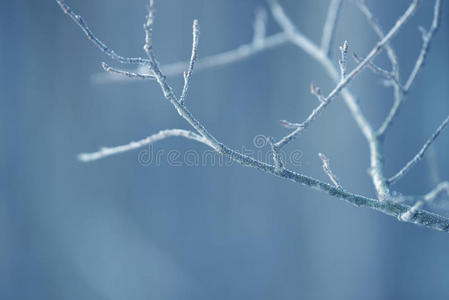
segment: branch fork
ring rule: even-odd
[[[416,204],[410,206],[393,201],[388,187],[399,179],[421,159],[427,149],[439,135],[449,122],[449,115],[412,160],[394,176],[388,179],[383,175],[383,155],[382,146],[383,136],[397,114],[405,94],[410,88],[423,64],[428,52],[431,39],[438,28],[441,11],[441,0],[435,1],[433,22],[429,30],[423,33],[423,45],[413,70],[402,88],[399,82],[399,70],[396,56],[389,43],[392,38],[416,11],[419,1],[413,0],[407,9],[385,35],[372,16],[363,1],[359,1],[361,10],[366,16],[380,40],[363,59],[356,59],[358,65],[351,71],[347,73],[347,60],[348,44],[346,40],[340,48],[339,71],[331,60],[329,51],[340,9],[342,0],[332,0],[324,26],[321,47],[317,46],[297,29],[276,0],[268,0],[271,12],[283,31],[277,34],[266,36],[266,14],[260,11],[256,15],[253,41],[234,50],[212,56],[196,62],[199,40],[199,28],[197,20],[193,22],[193,36],[191,57],[188,63],[184,62],[167,67],[160,67],[153,51],[151,40],[154,21],[154,0],[150,0],[148,16],[144,25],[145,35],[144,49],[148,58],[120,56],[110,49],[94,35],[82,18],[74,13],[63,0],[56,0],[62,9],[82,30],[95,46],[115,61],[125,64],[136,64],[150,70],[150,74],[126,71],[113,68],[106,64],[101,65],[107,72],[133,79],[154,79],[159,85],[165,98],[175,108],[179,115],[191,125],[194,131],[179,129],[171,129],[163,130],[142,140],[113,148],[103,148],[96,152],[79,155],[81,161],[92,161],[147,145],[168,137],[177,136],[197,141],[244,166],[249,166],[282,178],[314,188],[358,206],[370,208],[402,220],[425,226],[431,229],[449,232],[449,219],[422,209],[423,203],[432,201],[444,191],[449,194],[449,183],[443,182],[432,191],[421,197],[416,197]],[[273,152],[273,164],[268,164],[234,150],[218,141],[194,115],[185,107],[185,99],[189,88],[194,66],[198,69],[210,68],[238,61],[264,50],[286,43],[290,42],[303,50],[322,65],[331,78],[336,82],[336,86],[327,96],[323,96],[317,86],[311,84],[311,93],[318,98],[319,104],[301,124],[282,120],[281,125],[293,131],[276,142],[274,138],[269,138],[268,142]],[[329,184],[285,168],[279,151],[316,120],[320,114],[340,93],[353,117],[366,139],[370,147],[371,176],[379,199],[373,199],[348,192],[343,190],[337,178],[331,171],[328,160],[324,154],[318,154],[324,166],[323,170],[334,185]],[[391,80],[395,89],[395,100],[389,114],[380,128],[375,131],[360,107],[355,97],[348,89],[349,83],[366,67],[383,74]],[[184,74],[184,87],[178,100],[167,80],[166,75],[161,70],[168,69],[174,74],[180,72]],[[385,71],[374,64],[373,60],[378,53],[385,48],[392,64],[392,72]]]

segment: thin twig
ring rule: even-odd
[[[426,142],[416,155],[399,171],[393,176],[387,180],[390,185],[393,184],[403,177],[413,166],[421,160],[424,155],[426,151],[436,139],[444,128],[448,125],[449,121],[449,116],[446,117],[446,118],[437,129],[431,137],[431,138],[426,141]]]
[[[272,152],[273,162],[277,172],[281,172],[282,171],[284,167],[284,162],[283,164],[282,158],[279,152],[279,149],[276,147],[275,142],[273,137],[268,137],[268,142],[271,148]]]
[[[430,45],[433,37],[435,33],[438,29],[440,24],[440,18],[442,10],[442,0],[436,0],[434,7],[434,14],[432,22],[430,28],[427,32],[423,29],[421,30],[422,34],[423,44],[417,60],[411,73],[407,81],[404,86],[405,90],[409,90],[413,83],[417,75],[421,69],[424,63],[427,56]]]
[[[381,27],[374,17],[368,6],[366,5],[365,0],[354,0],[354,1],[360,10],[365,16],[368,22],[376,34],[380,39],[383,39],[385,35]],[[393,48],[390,43],[385,43],[385,50],[392,66],[392,74],[398,74],[399,70],[399,66],[397,56]]]
[[[319,101],[319,102],[323,103],[327,100],[322,96],[321,91],[321,89],[313,83],[311,83],[310,88],[310,90],[311,94],[315,95]]]
[[[331,47],[334,37],[339,14],[340,14],[343,1],[341,0],[331,0],[328,9],[326,20],[323,29],[322,37],[321,42],[321,50],[328,56],[330,55],[330,51]]]
[[[322,167],[324,172],[329,178],[332,182],[337,188],[342,189],[342,187],[337,177],[333,173],[331,169],[330,168],[329,161],[325,155],[321,153],[318,153],[318,155],[322,162],[323,163]]]
[[[327,100],[314,109],[307,119],[302,123],[305,128],[318,117],[319,113],[331,102],[340,91],[344,89],[355,76],[379,53],[382,48],[399,30],[406,22],[411,15],[415,12],[418,4],[418,0],[414,0],[408,8],[386,35],[382,40],[378,42],[361,63],[356,66],[349,74],[345,76],[329,94],[324,100]],[[303,36],[298,34],[294,26],[285,14],[281,6],[274,0],[269,0],[273,13],[276,19],[286,32],[294,37],[305,51],[308,52],[313,49],[321,52],[316,46]],[[277,145],[280,149],[292,141],[302,130],[298,128],[277,142]],[[341,50],[344,50],[344,45]]]
[[[426,203],[431,203],[441,194],[445,192],[449,197],[449,182],[442,182],[437,185],[433,190],[426,194],[419,200],[405,213],[401,215],[400,215],[399,219],[402,221],[411,221],[412,219],[415,215],[419,208],[420,209]]]
[[[346,61],[348,49],[348,42],[346,41],[345,40],[342,46],[340,46],[340,50],[341,56],[339,61],[340,75],[340,80],[343,82],[346,76],[346,66],[347,62]],[[369,61],[368,62],[369,64]]]
[[[404,100],[406,91],[400,82],[399,75],[399,65],[396,53],[390,43],[386,43],[385,48],[386,52],[392,66],[392,70],[389,75],[386,76],[394,88],[394,101],[391,109],[389,113],[384,121],[377,131],[375,136],[379,139],[382,139],[398,112],[400,107]],[[374,17],[364,0],[355,0],[355,2],[361,11],[365,16],[376,34],[381,40],[385,35],[381,27]],[[373,66],[372,70],[376,69],[374,63],[371,65]]]
[[[255,43],[253,41],[242,45],[235,49],[212,55],[198,59],[195,68],[196,72],[220,67],[242,61],[264,51],[269,50],[287,43],[289,39],[285,33],[278,33],[265,37],[263,41]],[[183,74],[190,63],[183,61],[159,66],[166,76],[173,76]],[[111,74],[107,73],[98,73],[93,76],[93,81],[97,83],[108,83],[129,81],[129,79]],[[147,71],[147,66],[142,66],[137,72],[141,73]]]
[[[439,22],[442,8],[441,0],[436,0],[434,7],[434,14],[431,26],[428,32],[422,31],[423,44],[420,53],[412,71],[406,83],[399,89],[400,84],[395,85],[395,100],[391,109],[388,115],[382,124],[379,128],[377,134],[379,137],[383,137],[391,125],[398,113],[401,106],[405,99],[405,95],[409,90],[416,77],[423,65],[426,57],[428,53],[431,42],[434,34],[437,30],[439,26]]]
[[[285,128],[290,129],[294,129],[302,126],[302,125],[298,123],[294,123],[286,120],[280,120],[280,125],[284,127]]]
[[[398,80],[397,81],[397,76],[395,76],[393,72],[388,71],[380,67],[373,62],[371,60],[367,66],[372,72],[381,76],[385,78],[389,83],[394,85],[394,84],[398,85],[403,92],[403,88]],[[360,63],[362,60],[354,51],[352,54],[353,58],[356,63]]]
[[[121,70],[111,67],[107,64],[104,61],[102,64],[103,69],[107,72],[123,76],[130,78],[136,79],[147,80],[155,80],[155,76],[151,75],[143,74],[136,73],[123,70]]]
[[[330,100],[340,91],[354,119],[368,142],[370,150],[370,173],[379,198],[382,200],[389,198],[389,191],[383,171],[383,159],[380,142],[377,137],[375,132],[357,102],[355,98],[345,87],[357,73],[361,71],[366,64],[371,61],[416,11],[419,1],[413,0],[403,15],[399,17],[395,24],[385,36],[377,44],[365,58],[342,82],[338,73],[333,64],[323,52],[309,39],[297,30],[280,5],[274,0],[269,0],[270,8],[275,19],[285,32],[290,38],[292,42],[322,64],[332,79],[338,83],[337,87],[328,96]],[[314,109],[311,114],[302,125],[280,140],[278,144],[286,145],[290,142],[312,121],[317,117],[320,112],[330,101],[320,103],[320,106]]]
[[[145,64],[149,62],[149,60],[138,57],[134,58],[128,57],[124,57],[117,54],[112,50],[107,47],[104,43],[97,38],[89,28],[86,23],[81,16],[74,13],[69,6],[65,4],[64,0],[56,0],[63,12],[69,16],[82,30],[91,42],[96,46],[104,53],[113,59],[121,63],[136,64]]]
[[[196,62],[198,49],[199,39],[199,31],[198,20],[194,20],[193,25],[193,34],[192,49],[190,61],[188,70],[184,74],[184,84],[181,96],[180,95],[179,102],[183,105],[185,100],[190,83],[192,75],[195,62]]]
[[[166,130],[162,130],[157,133],[145,138],[138,141],[133,141],[127,144],[113,147],[105,147],[96,152],[90,153],[82,153],[78,155],[78,159],[84,162],[88,162],[104,158],[109,156],[118,154],[140,148],[144,146],[149,145],[169,137],[182,137],[200,142],[209,146],[207,139],[191,131],[180,129],[168,129]]]

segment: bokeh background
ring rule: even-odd
[[[189,128],[163,97],[158,86],[152,82],[95,83],[91,78],[101,71],[100,62],[110,61],[91,44],[69,18],[62,13],[54,1],[1,0],[0,9],[0,299],[96,299],[399,299],[449,299],[449,235],[404,223],[370,210],[357,208],[306,187],[279,179],[239,165],[228,167],[175,167],[162,160],[160,165],[143,166],[137,159],[139,150],[87,164],[77,161],[76,154],[141,138],[166,128]],[[235,64],[195,73],[187,102],[190,108],[220,140],[237,149],[254,149],[253,138],[259,134],[281,137],[287,132],[277,121],[283,119],[301,122],[318,102],[308,91],[311,80],[328,92],[333,86],[322,67],[294,46],[284,45]],[[256,8],[266,4],[260,0],[157,0],[157,16],[153,43],[162,64],[185,60],[190,56],[192,19],[198,18],[201,26],[200,57],[232,49],[252,39],[252,24]],[[385,143],[386,174],[391,175],[411,158],[449,112],[449,4],[445,3],[441,27],[434,40],[429,57]],[[341,99],[337,99],[307,131],[287,149],[302,151],[301,166],[294,166],[297,171],[326,180],[317,153],[324,152],[330,159],[333,170],[348,190],[374,197],[374,190],[367,175],[368,147]],[[119,53],[130,56],[143,55],[143,24],[147,1],[71,0],[69,4],[84,17],[95,33]],[[449,133],[445,131],[422,162],[394,188],[405,194],[424,194],[440,181],[449,179]],[[334,57],[342,41],[348,39],[352,50],[364,56],[375,43],[376,38],[363,16],[350,1],[345,1],[333,49]],[[410,72],[422,44],[418,25],[429,27],[433,12],[433,1],[423,0],[419,11],[392,42],[399,55],[403,79]],[[392,103],[392,89],[383,87],[379,77],[366,70],[350,84],[370,119],[379,124]],[[329,1],[279,1],[304,33],[319,43]],[[384,28],[390,28],[411,1],[367,1]],[[156,144],[154,150],[204,151],[206,147],[187,140],[173,138]],[[178,93],[182,86],[182,75],[168,78]],[[268,23],[269,34],[281,30],[270,17]],[[429,209],[449,216],[443,200],[440,206]],[[385,55],[381,54],[375,62],[388,68]]]

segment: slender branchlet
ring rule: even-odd
[[[154,80],[155,78],[156,77],[152,75],[142,74],[136,73],[123,70],[120,70],[109,66],[107,63],[103,62],[102,65],[103,69],[107,72],[123,76],[130,78],[136,79],[147,80]]]
[[[382,138],[391,126],[399,111],[405,99],[405,94],[407,94],[411,87],[416,77],[423,65],[427,56],[432,39],[439,26],[442,7],[441,0],[436,0],[434,6],[434,13],[431,27],[427,33],[422,27],[421,28],[423,43],[420,53],[416,61],[413,69],[408,79],[404,85],[399,84],[398,66],[396,58],[392,50],[386,53],[393,53],[393,54],[389,54],[390,60],[395,60],[394,64],[397,69],[395,73],[396,82],[392,81],[394,88],[395,86],[394,101],[393,106],[382,124],[377,131],[377,135]],[[366,11],[370,14],[369,10],[366,6],[362,6],[362,11]],[[381,29],[375,30],[378,35],[382,35]],[[391,57],[394,56],[394,59]]]
[[[161,68],[154,54],[151,37],[154,20],[154,1],[150,0],[150,8],[145,26],[145,51],[149,59],[120,57],[107,47],[88,29],[85,22],[66,5],[63,0],[56,0],[63,11],[71,17],[81,28],[90,40],[103,52],[119,62],[140,64],[145,70],[149,70],[150,74],[141,75],[141,71],[135,74],[143,76],[153,76],[159,84],[165,98],[188,123],[194,128],[196,132],[180,129],[164,130],[143,140],[112,148],[104,148],[94,153],[80,155],[80,160],[89,161],[138,148],[171,136],[179,136],[200,142],[210,147],[222,155],[242,165],[254,168],[285,179],[311,187],[360,207],[367,207],[402,220],[425,226],[431,229],[449,232],[449,219],[422,209],[422,204],[411,206],[394,201],[390,198],[386,179],[383,174],[383,158],[380,139],[365,116],[354,96],[348,89],[347,85],[365,67],[373,66],[372,60],[384,47],[388,50],[390,40],[414,13],[418,4],[417,0],[412,1],[409,7],[386,34],[379,35],[380,40],[358,65],[349,73],[338,71],[326,52],[326,47],[319,47],[297,30],[276,0],[269,0],[272,14],[283,30],[283,32],[262,38],[261,29],[255,30],[255,39],[250,43],[233,50],[205,58],[196,64],[196,69],[209,68],[235,62],[251,56],[261,51],[275,47],[289,41],[307,53],[324,67],[330,78],[336,82],[336,87],[324,98],[315,86],[312,91],[319,99],[320,103],[303,123],[294,123],[282,120],[280,124],[294,131],[277,142],[272,139],[268,139],[272,148],[274,164],[268,164],[234,150],[219,142],[193,114],[177,98],[166,79],[166,74],[180,74],[191,65],[193,61],[174,64]],[[328,159],[322,154],[323,168],[335,186],[285,168],[280,155],[280,149],[287,144],[313,121],[319,114],[340,92],[353,117],[368,142],[370,147],[371,175],[378,197],[374,199],[345,191],[341,187],[329,167]],[[443,183],[422,198],[416,198],[417,202],[433,199],[444,190],[449,191],[449,183]],[[448,122],[449,116],[430,140],[429,146]],[[259,25],[265,30],[265,22],[260,16],[255,18]],[[326,23],[332,23],[331,32],[337,23],[329,19],[329,13]],[[134,74],[131,72],[116,70],[121,75]],[[111,67],[104,65],[108,71],[113,72]],[[440,5],[438,0],[437,8],[440,12]],[[334,8],[329,8],[337,15]],[[339,1],[331,1],[336,5]],[[138,75],[131,78],[140,78]]]
[[[446,193],[447,197],[449,197],[449,182],[445,181],[438,184],[433,190],[428,193],[423,197],[425,201],[434,201],[440,194],[445,193]]]
[[[133,141],[127,144],[113,147],[102,147],[99,151],[91,153],[82,153],[78,155],[78,159],[84,162],[88,162],[104,158],[109,156],[118,154],[136,149],[152,144],[169,137],[182,137],[200,142],[209,146],[207,139],[191,131],[180,129],[166,129],[159,132],[143,139],[137,141]]]
[[[447,116],[445,120],[444,120],[433,134],[426,142],[415,156],[399,171],[393,176],[387,180],[390,185],[393,184],[403,177],[405,174],[409,172],[411,168],[417,164],[422,158],[427,150],[437,138],[440,134],[443,129],[445,129],[449,122],[449,116]]]
[[[402,16],[397,21],[394,25],[381,41],[378,42],[361,63],[356,66],[351,72],[343,77],[336,86],[319,106],[314,109],[304,122],[302,122],[303,126],[302,128],[297,128],[288,135],[279,140],[275,145],[280,149],[281,149],[295,139],[298,134],[312,123],[327,106],[349,83],[380,51],[383,47],[399,30],[414,13],[418,5],[418,1],[414,0]],[[319,55],[321,61],[323,56],[321,50],[297,31],[295,27],[290,20],[289,20],[281,6],[274,0],[269,0],[272,9],[273,15],[278,22],[283,28],[285,32],[290,35],[293,41],[307,52],[314,56]],[[359,110],[356,103],[350,103],[352,110]],[[347,53],[347,42],[342,48],[343,52]],[[357,115],[357,120],[361,121],[362,117]],[[372,131],[368,133],[371,136]],[[370,125],[363,125],[366,127]]]
[[[144,24],[145,40],[144,49],[151,62],[151,55],[150,53],[152,45],[151,38],[152,40],[152,30],[154,19],[154,0],[149,0],[148,13],[146,21]]]
[[[432,23],[429,30],[427,31],[422,27],[420,27],[422,35],[423,44],[420,52],[413,69],[407,81],[404,86],[405,90],[408,91],[412,85],[423,65],[427,56],[433,36],[438,29],[440,24],[440,20],[442,9],[442,0],[436,0],[434,7],[434,13]]]
[[[321,89],[313,83],[311,83],[310,88],[310,92],[315,96],[316,96],[320,103],[323,103],[327,100],[322,96],[321,91]]]
[[[133,58],[120,56],[110,49],[101,41],[97,38],[89,28],[86,23],[81,16],[75,14],[67,4],[62,0],[56,0],[63,12],[69,16],[82,30],[88,38],[88,39],[104,53],[113,59],[121,63],[136,64],[144,64],[148,63],[148,60],[139,57]]]
[[[367,66],[372,72],[381,76],[384,77],[386,86],[393,85],[398,85],[400,89],[404,92],[404,90],[402,86],[398,80],[396,75],[392,72],[384,69],[380,67],[373,62],[371,60]],[[354,51],[352,54],[353,58],[356,63],[360,63],[362,60]]]
[[[302,127],[302,125],[298,123],[294,123],[286,120],[280,120],[280,125],[284,127],[284,128],[291,129],[295,129],[299,127]]]
[[[346,76],[346,70],[348,46],[348,42],[346,41],[345,40],[342,46],[340,46],[340,50],[341,56],[339,62],[340,74],[340,78],[341,82],[343,82]],[[368,66],[370,62],[371,61],[368,61]]]
[[[323,31],[321,41],[321,50],[328,56],[330,56],[330,52],[332,43],[335,35],[336,25],[340,14],[343,1],[341,0],[331,0],[329,5],[326,19],[325,23],[323,27]]]
[[[441,194],[446,193],[449,198],[449,182],[442,182],[437,185],[433,190],[426,194],[411,207],[408,211],[398,217],[402,221],[411,221],[416,214],[417,211],[427,203],[430,204],[435,201],[437,197]]]
[[[199,29],[198,20],[194,20],[193,25],[193,36],[192,47],[191,56],[188,69],[184,74],[184,84],[183,89],[181,95],[179,99],[180,104],[184,104],[185,98],[186,97],[192,75],[195,62],[196,62],[199,42],[199,33],[200,35]]]
[[[342,189],[342,187],[338,179],[335,174],[334,175],[332,171],[330,168],[329,161],[327,157],[323,154],[322,153],[318,153],[318,155],[322,162],[322,167],[324,172],[329,178],[332,182],[337,188]]]
[[[278,148],[276,146],[275,141],[273,137],[268,137],[267,140],[271,148],[274,165],[276,169],[276,172],[280,172],[283,170],[284,166],[284,164]]]
[[[153,73],[165,97],[175,108],[180,116],[184,119],[203,137],[207,140],[210,146],[220,153],[222,152],[223,145],[217,141],[213,135],[209,133],[202,123],[198,121],[188,109],[182,104],[178,100],[171,87],[167,82],[166,77],[160,70],[158,61],[156,60],[151,43],[151,36],[154,17],[154,0],[150,0],[150,6],[147,21],[144,26],[145,36],[145,42],[144,49],[149,59],[148,66]]]
[[[360,10],[365,16],[369,24],[380,39],[383,39],[385,35],[383,30],[373,15],[369,8],[366,4],[365,0],[354,0],[354,1]],[[399,70],[399,66],[397,56],[395,52],[390,43],[385,43],[385,50],[392,66],[392,74],[398,74]]]

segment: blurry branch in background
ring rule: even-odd
[[[255,45],[263,45],[266,34],[267,13],[265,9],[264,9],[260,7],[256,10],[255,18],[253,26],[254,31],[252,44]]]
[[[417,75],[421,69],[424,63],[426,57],[434,34],[439,27],[440,23],[440,18],[442,9],[442,5],[441,0],[436,0],[434,8],[434,14],[431,26],[427,32],[423,27],[419,27],[422,35],[423,44],[417,60],[413,69],[407,81],[404,86],[404,90],[408,91],[412,85]]]
[[[390,72],[384,71],[377,67],[371,68],[374,72],[386,77],[388,83],[394,87],[394,101],[391,110],[378,130],[377,135],[382,139],[397,115],[406,95],[411,87],[416,77],[423,65],[429,49],[433,35],[437,30],[439,26],[442,7],[441,0],[435,0],[434,11],[432,23],[428,32],[420,26],[420,30],[422,33],[423,45],[413,69],[408,79],[404,85],[401,84],[399,78],[399,67],[397,58],[395,52],[388,43],[385,47],[388,57],[392,65],[392,71]],[[380,26],[374,18],[372,13],[366,4],[364,0],[354,0],[360,10],[366,17],[369,23],[379,38],[384,38],[384,33]]]
[[[323,31],[321,41],[321,49],[327,56],[331,56],[331,48],[335,34],[336,27],[338,19],[339,14],[340,14],[343,1],[341,0],[331,0],[329,6],[327,15],[325,23],[323,27]]]
[[[104,65],[104,69],[127,78],[155,79],[159,85],[166,100],[175,108],[179,115],[193,127],[194,131],[179,129],[164,130],[143,140],[112,148],[102,148],[99,152],[81,154],[79,158],[83,161],[90,161],[131,150],[173,136],[183,137],[203,143],[222,155],[245,166],[252,167],[279,177],[317,189],[357,206],[370,208],[405,221],[425,226],[432,229],[449,232],[449,219],[422,209],[424,202],[430,202],[444,191],[449,191],[447,182],[441,183],[431,192],[423,196],[409,196],[416,201],[412,207],[395,200],[389,189],[389,184],[400,178],[414,165],[418,162],[449,121],[449,116],[414,158],[396,175],[389,179],[384,176],[383,155],[382,146],[385,132],[396,115],[406,93],[409,89],[425,59],[432,36],[438,27],[441,8],[441,0],[435,0],[434,19],[430,30],[423,33],[423,46],[414,68],[406,84],[402,86],[399,80],[399,67],[396,55],[389,42],[415,12],[418,6],[418,0],[413,0],[405,11],[396,21],[392,28],[384,34],[364,2],[358,1],[358,5],[380,39],[363,59],[354,54],[357,66],[348,73],[346,64],[348,48],[346,40],[340,48],[340,59],[337,67],[330,57],[330,51],[337,21],[341,8],[341,1],[331,1],[323,31],[322,44],[318,46],[298,30],[279,4],[274,0],[267,1],[274,19],[282,27],[282,32],[266,37],[266,13],[262,10],[257,11],[255,20],[253,41],[234,50],[211,56],[196,61],[198,47],[199,29],[197,20],[193,21],[193,38],[190,62],[184,62],[160,67],[153,50],[151,38],[154,22],[153,0],[150,0],[150,7],[145,26],[145,42],[144,49],[148,58],[129,58],[120,56],[111,50],[92,33],[82,18],[74,13],[62,0],[56,0],[64,12],[68,14],[98,48],[113,59],[121,63],[135,63],[148,73],[123,71]],[[336,85],[327,96],[323,96],[320,89],[312,83],[310,92],[318,98],[319,104],[302,123],[281,121],[281,125],[293,131],[276,142],[272,137],[268,141],[273,152],[273,164],[268,164],[234,150],[218,141],[194,115],[187,108],[184,101],[194,69],[209,68],[229,64],[251,56],[261,51],[286,43],[290,42],[308,54],[322,66]],[[368,143],[370,152],[370,175],[379,199],[374,199],[345,191],[330,169],[328,160],[323,154],[319,154],[323,164],[323,169],[334,185],[330,185],[317,179],[287,169],[281,159],[279,150],[293,141],[295,137],[314,122],[325,109],[340,94]],[[348,89],[348,85],[364,68],[368,68],[383,76],[395,87],[393,106],[380,129],[376,130],[368,120],[352,93]],[[179,99],[167,81],[167,74],[184,74],[184,86]],[[381,69],[372,60],[385,48],[392,65],[392,71]]]

